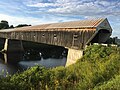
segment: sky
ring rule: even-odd
[[[0,0],[0,21],[3,20],[7,20],[9,23],[9,25],[13,25],[16,26],[19,24],[27,24],[36,25],[50,23],[62,22],[71,21],[82,20],[94,18],[107,18],[113,30],[112,37],[119,37],[120,39],[120,0]]]

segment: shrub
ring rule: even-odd
[[[90,46],[86,49],[85,54],[82,59],[79,59],[76,63],[65,68],[66,67],[58,67],[50,69],[45,68],[38,65],[30,68],[27,70],[21,73],[17,73],[12,76],[8,76],[4,78],[1,77],[0,80],[0,89],[3,90],[45,90],[87,90],[93,90],[91,89],[98,90],[114,90],[112,89],[118,90],[120,87],[120,48],[114,47],[109,47],[98,45],[92,45],[94,46]]]

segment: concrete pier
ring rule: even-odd
[[[83,56],[83,50],[77,50],[69,48],[68,51],[67,59],[65,67],[66,66],[68,66],[75,63],[75,62]]]
[[[7,39],[5,40],[4,49],[2,49],[2,52],[8,53],[9,52],[23,52],[24,50],[22,43],[22,41],[18,40],[11,40]]]

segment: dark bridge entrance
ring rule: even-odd
[[[111,34],[109,30],[102,29],[100,30],[99,30],[97,34],[95,36],[90,42],[91,43],[103,43],[109,38],[110,34]]]

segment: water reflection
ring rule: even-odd
[[[22,58],[24,54],[19,52],[14,52],[16,53],[2,53],[2,54],[4,58],[1,59],[4,60],[5,64],[9,63],[10,64],[15,64],[22,60]]]
[[[61,66],[65,66],[66,62],[66,51],[62,51],[62,53],[58,54],[55,53],[57,52],[52,51],[52,54],[47,52],[48,51],[44,52],[40,51],[32,49],[33,50],[28,49],[30,50],[27,50],[23,53],[16,52],[14,53],[0,53],[0,72],[1,74],[4,68],[4,71],[6,71],[10,74],[12,74],[18,71],[20,71],[20,72],[25,70],[29,67],[31,67],[37,64],[39,64],[48,68],[52,67]],[[6,74],[5,72],[4,75]]]
[[[13,74],[18,71],[22,71],[25,69],[21,67],[18,63],[21,59],[22,61],[21,56],[23,54],[17,53],[10,53],[8,54],[4,53],[0,53],[0,74],[2,74],[4,70],[4,75],[8,74],[6,73]]]

